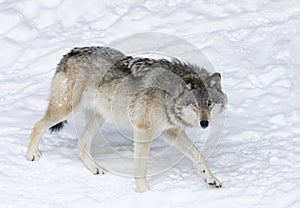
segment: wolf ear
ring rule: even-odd
[[[192,88],[192,84],[190,82],[190,78],[188,77],[183,77],[182,80],[179,85],[179,94],[182,94],[183,93],[185,89],[190,89]]]
[[[187,83],[186,86],[187,89],[191,90],[192,88],[192,84],[191,83]]]
[[[216,72],[214,73],[208,77],[208,83],[209,87],[218,87],[216,88],[221,89],[221,77],[220,73]]]
[[[191,80],[192,81],[190,76],[188,77],[184,77],[182,78],[185,84],[185,88],[189,89],[190,91],[193,87],[192,84]]]
[[[191,89],[191,83],[185,84],[187,83],[180,83],[179,86],[179,94],[182,94],[183,93],[185,89]]]
[[[183,93],[185,89],[191,90],[192,88],[192,84],[190,83],[181,82],[179,85],[179,94],[182,94]]]

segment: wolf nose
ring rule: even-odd
[[[202,128],[206,128],[208,126],[209,122],[206,120],[204,120],[200,122],[200,124]]]

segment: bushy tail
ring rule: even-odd
[[[67,123],[67,121],[63,121],[49,128],[50,132],[51,135],[53,132],[58,132],[62,129],[63,129],[65,123]]]

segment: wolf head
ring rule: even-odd
[[[219,73],[214,73],[203,80],[198,76],[187,77],[183,79],[184,81],[180,86],[180,94],[177,99],[175,103],[175,109],[176,117],[180,119],[183,124],[187,126],[200,126],[204,128],[208,127],[212,117],[220,113],[223,109],[226,102],[226,95],[222,92],[221,87],[221,77]]]

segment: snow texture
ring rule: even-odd
[[[0,71],[0,123],[2,127],[0,131],[0,208],[47,207],[123,207],[171,207],[226,207],[230,208],[241,207],[300,207],[300,71],[300,0],[246,0],[242,1],[228,0],[159,0],[100,1],[96,0],[75,1],[71,0],[0,0]],[[212,156],[208,158],[208,163],[214,173],[223,183],[223,189],[211,189],[206,184],[188,159],[183,159],[169,170],[148,179],[151,191],[141,194],[135,193],[135,184],[132,177],[123,177],[117,174],[93,175],[85,168],[79,157],[77,146],[77,132],[74,121],[70,120],[64,131],[59,134],[45,134],[40,145],[42,157],[39,162],[26,161],[26,152],[31,130],[35,122],[42,117],[46,107],[50,84],[56,66],[62,55],[75,46],[104,45],[118,38],[138,32],[160,32],[172,34],[187,40],[199,48],[208,57],[215,69],[222,74],[224,90],[227,94],[229,100],[226,121],[221,141]],[[112,153],[103,149],[100,140],[96,139],[93,151],[94,156],[125,171],[133,167],[131,163],[114,157]],[[125,154],[132,154],[132,144],[117,137],[113,142],[114,147]],[[163,158],[155,164],[150,165],[149,169],[168,164],[170,158],[178,158],[182,155],[174,149],[169,152],[168,158]],[[154,152],[167,147],[162,141],[156,141],[152,148]],[[110,124],[105,124],[104,129],[108,137],[114,137],[114,132]],[[203,142],[201,137],[195,143],[200,149]],[[75,123],[80,126],[83,121]]]

